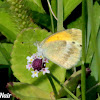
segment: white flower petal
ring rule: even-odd
[[[35,70],[36,71],[32,71],[31,70],[32,74],[33,79],[34,77],[38,77],[38,75],[39,71]]]
[[[37,56],[38,55],[34,54],[31,56],[33,59],[37,58]]]
[[[32,69],[32,65],[31,64],[27,64],[29,65],[26,65],[26,69],[30,70],[31,67]]]
[[[26,59],[28,60],[30,57],[28,55]]]
[[[43,73],[44,76],[46,73],[50,73],[50,70],[49,72],[48,68],[42,68],[42,70],[41,70]]]
[[[34,74],[31,75],[34,79],[35,75]]]
[[[43,62],[49,63],[47,58],[43,58]]]
[[[27,59],[28,61],[26,62],[33,62],[33,60],[34,60],[32,56],[30,58],[28,55]]]

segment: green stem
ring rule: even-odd
[[[57,24],[57,31],[62,31],[63,29],[63,0],[57,0],[57,19],[58,17]]]
[[[13,97],[9,100],[15,100],[15,97],[11,96]]]
[[[75,100],[79,100],[76,96],[65,87],[55,76],[52,76],[54,75],[50,73],[51,77],[63,88],[64,88],[65,91],[72,96]]]
[[[86,70],[85,66],[86,58],[86,50],[87,52],[86,43],[86,36],[87,32],[86,34],[87,30],[87,2],[88,1],[84,0],[82,2],[82,17],[83,21],[82,32],[82,63],[81,70],[82,68],[81,82],[81,88],[82,96],[82,100],[86,100]]]
[[[49,5],[50,3],[49,2],[51,1],[47,0],[49,9],[50,14],[51,22],[52,33],[54,33],[54,23],[52,13]]]
[[[51,24],[52,29],[52,33],[54,33],[54,24],[53,17],[50,11]]]
[[[57,91],[53,81],[50,75],[48,74],[46,74],[50,82],[55,95],[55,98],[57,98]]]

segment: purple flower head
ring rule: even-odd
[[[42,68],[43,64],[42,63],[42,59],[35,58],[37,59],[34,59],[33,63],[32,61],[32,66],[34,70],[36,70],[40,71]]]
[[[49,73],[51,72],[47,69],[49,68],[44,68],[46,67],[46,63],[48,63],[48,59],[44,57],[43,57],[42,53],[38,52],[35,54],[33,54],[30,58],[28,55],[27,59],[27,63],[26,67],[29,71],[31,68],[35,71],[31,71],[32,73],[32,77],[35,78],[33,77],[38,77],[38,73],[41,72],[43,72],[43,76],[45,73]]]

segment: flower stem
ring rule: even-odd
[[[86,50],[87,52],[86,43],[86,36],[87,32],[86,34],[87,30],[87,0],[83,0],[82,3],[82,17],[83,21],[82,32],[82,63],[81,70],[82,68],[81,82],[81,86],[82,96],[82,100],[86,100],[86,70],[85,66],[86,58]]]
[[[50,73],[51,77],[63,88],[65,88],[63,89],[75,99],[73,100],[79,100],[76,96],[63,85],[54,75]]]
[[[50,82],[55,95],[56,100],[57,98],[57,94],[58,96],[56,88],[52,79],[50,75],[48,74],[46,74]]]
[[[63,29],[63,0],[57,0],[57,19],[58,17],[57,24],[57,31],[62,31]]]

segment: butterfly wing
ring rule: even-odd
[[[56,33],[52,35],[46,39],[42,42],[41,47],[43,50],[43,55],[53,62],[60,66],[65,67],[63,68],[69,69],[73,67],[71,66],[73,66],[79,61],[81,52],[82,39],[82,35],[80,30],[76,29],[71,29],[61,32]]]

